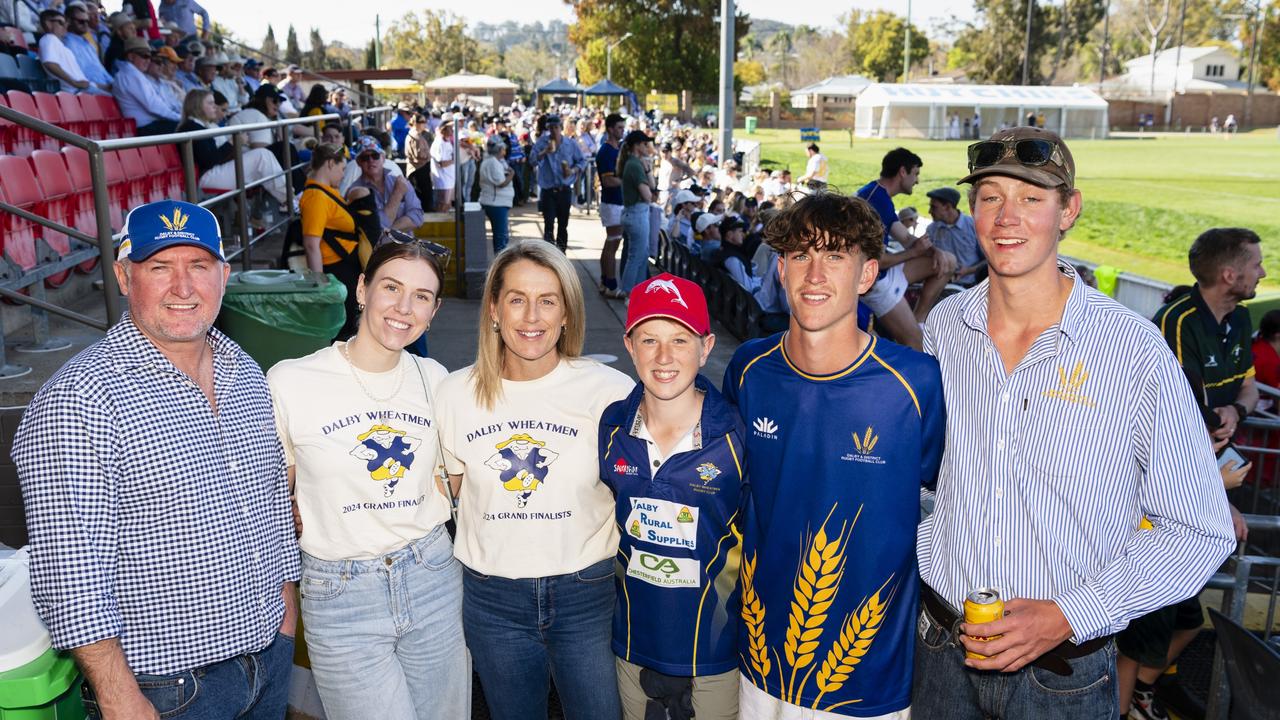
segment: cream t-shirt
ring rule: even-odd
[[[628,376],[590,359],[563,360],[550,374],[532,381],[503,381],[503,396],[492,410],[484,410],[476,403],[470,367],[453,373],[441,382],[437,395],[442,456],[448,473],[462,475],[455,556],[475,572],[515,579],[552,576],[575,572],[617,553],[618,538],[612,493],[599,480],[597,429],[605,407],[627,396],[635,384]]]
[[[274,402],[277,426],[288,464],[296,467],[296,494],[303,525],[300,546],[304,552],[324,560],[371,559],[398,549],[424,536],[450,517],[449,503],[434,481],[440,459],[434,393],[448,371],[438,362],[402,353],[398,367],[382,374],[354,370],[374,397],[395,396],[385,402],[375,402],[361,389],[339,348],[345,343],[336,343],[303,358],[281,361],[266,374]]]

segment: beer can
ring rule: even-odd
[[[1004,614],[1004,603],[998,590],[993,588],[983,588],[970,592],[967,596],[964,603],[964,619],[967,624],[978,624],[991,622],[1002,618]],[[986,659],[986,656],[966,650],[966,657],[973,659]],[[984,642],[998,638],[1002,636],[983,637],[969,635],[971,639]]]

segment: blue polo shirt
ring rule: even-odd
[[[596,155],[597,173],[601,179],[607,176],[618,176],[617,164],[619,149],[603,141]],[[623,205],[622,186],[609,187],[601,186],[601,202],[604,204]]]
[[[650,467],[647,441],[638,436],[643,385],[637,385],[628,398],[611,404],[603,414],[599,431],[601,481],[614,492],[620,537],[617,559],[617,599],[613,628],[613,649],[618,658],[674,676],[704,676],[730,672],[738,666],[737,642],[740,620],[738,577],[741,557],[741,528],[746,510],[747,484],[743,462],[744,426],[735,411],[704,376],[696,377],[696,388],[705,394],[700,420],[694,430],[692,450],[671,455],[654,473]]]

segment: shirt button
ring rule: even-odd
[[[1007,403],[1009,400],[1009,395],[1006,391],[1006,393],[1002,393],[1000,397],[1001,402]]]
[[[998,547],[1001,543],[1000,539],[998,536],[994,538],[994,545]]]
[[[998,487],[995,492],[995,495],[997,499],[999,499],[1003,498],[1003,489]]]
[[[996,447],[997,451],[1003,451],[1005,445],[1004,438],[999,438],[996,443]]]

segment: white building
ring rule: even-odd
[[[1103,93],[1109,97],[1162,98],[1173,92],[1208,92],[1246,89],[1247,83],[1239,79],[1241,63],[1233,50],[1216,46],[1194,47],[1183,46],[1163,50],[1127,61],[1122,75],[1106,80],[1103,84]]]
[[[858,95],[867,87],[872,84],[871,80],[860,75],[831,76],[819,82],[792,91],[790,103],[795,109],[811,109],[817,106],[817,96],[823,96],[824,105],[852,107]]]
[[[1043,117],[1043,126],[1065,137],[1104,138],[1108,133],[1108,106],[1106,100],[1087,87],[973,85],[969,84],[897,84],[875,83],[863,90],[856,99],[855,133],[861,137],[946,139],[953,115],[963,134],[964,121],[980,117],[980,135],[985,138],[1002,126],[1025,124],[1028,113]]]

